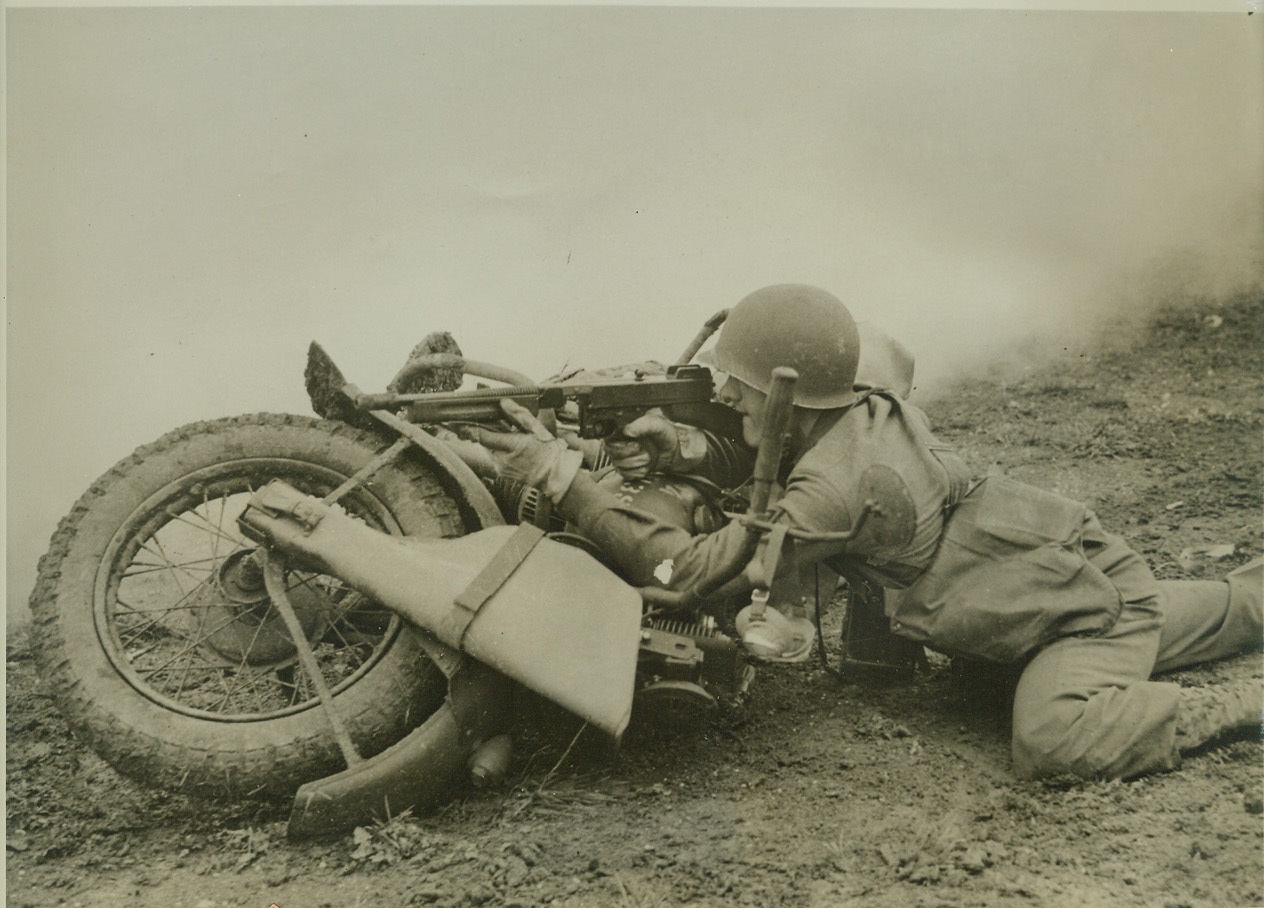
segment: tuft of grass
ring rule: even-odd
[[[585,789],[552,787],[558,776],[559,769],[566,761],[574,747],[588,726],[585,722],[578,730],[561,755],[535,787],[519,787],[506,802],[502,815],[502,821],[513,820],[528,810],[556,813],[564,812],[570,809],[603,806],[615,800],[612,796]]]
[[[352,840],[355,847],[351,855],[352,861],[365,866],[378,867],[389,866],[410,858],[419,853],[426,839],[425,829],[415,820],[410,809],[375,821],[370,826],[357,827],[353,832]]]

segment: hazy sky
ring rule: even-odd
[[[19,612],[54,524],[92,480],[135,447],[186,421],[261,410],[308,412],[301,379],[307,341],[318,338],[360,387],[379,391],[423,334],[450,329],[468,354],[543,377],[563,366],[674,358],[707,315],[768,282],[801,281],[826,287],[916,351],[922,388],[1002,355],[1031,333],[1072,344],[1089,321],[1153,298],[1157,287],[1179,275],[1210,296],[1261,279],[1264,235],[1264,16],[1228,13],[554,7],[16,8],[7,9],[7,593]]]

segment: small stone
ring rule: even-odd
[[[1205,859],[1213,857],[1219,852],[1219,848],[1200,841],[1196,841],[1191,844],[1189,851],[1190,856]]]
[[[940,876],[940,871],[937,865],[917,865],[907,877],[909,882],[914,883],[932,883],[938,881]]]
[[[983,848],[973,844],[967,848],[957,862],[960,867],[972,874],[978,874],[982,872],[987,864],[987,855]]]
[[[981,843],[987,854],[987,864],[991,865],[1008,858],[1009,854],[1008,849],[1002,844],[990,839]]]
[[[515,887],[521,884],[527,877],[529,873],[529,868],[526,862],[516,857],[511,857],[507,863],[505,882],[506,886],[511,887]]]
[[[891,867],[896,867],[900,862],[899,856],[896,850],[890,844],[883,844],[877,849],[884,862]]]
[[[1248,813],[1256,815],[1264,814],[1264,799],[1259,795],[1248,795],[1244,797],[1244,808]]]
[[[440,900],[445,896],[442,890],[427,887],[414,890],[410,895],[409,904],[425,904]]]

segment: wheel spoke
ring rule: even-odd
[[[197,610],[202,607],[197,603],[185,604],[192,594],[192,591],[183,595],[176,604],[159,609],[145,608],[139,608],[126,602],[119,596],[115,596],[115,605],[121,605],[132,614],[142,616],[152,616],[147,623],[138,629],[133,629],[133,638],[146,631],[155,624],[160,623],[171,633],[179,637],[188,637],[180,628],[167,625],[163,620],[172,612]]]
[[[323,575],[318,575],[305,572],[291,571],[288,576],[292,578],[298,577],[297,582],[289,583],[286,588],[288,593],[301,588],[311,591],[313,595],[319,596],[328,606],[326,610],[330,614],[331,622],[342,620],[345,616],[345,611],[339,611],[335,596],[321,584],[316,583]],[[343,587],[338,592],[350,592],[349,588]]]
[[[137,615],[150,615],[156,613],[166,614],[176,612],[195,610],[204,607],[198,604],[180,604],[168,606],[159,609],[138,607],[116,598],[115,603],[121,606],[129,613]]]
[[[152,564],[135,560],[122,574],[122,578],[130,578],[168,570],[174,567],[192,575],[193,570],[199,570],[209,574],[213,570],[214,558],[203,558],[185,561],[175,564]]]
[[[260,684],[264,679],[260,673],[253,671],[246,672],[249,691],[253,696],[255,711],[263,711],[270,706],[269,688]]]
[[[175,569],[177,566],[166,554],[163,548],[161,541],[155,536],[148,541],[158,549],[158,556],[162,561],[165,566],[167,575],[181,592],[183,596],[187,596],[187,591],[185,590]]]
[[[297,677],[289,682],[290,692],[289,701],[289,705],[293,706],[305,701],[307,697],[303,694],[302,687],[302,681],[306,678],[305,674],[300,672]]]
[[[236,547],[245,547],[249,545],[248,541],[243,537],[230,535],[212,523],[203,515],[195,511],[190,511],[171,515],[174,523],[178,523],[188,526],[206,534],[215,539],[225,539]],[[197,517],[201,523],[196,523],[188,517]]]
[[[368,597],[332,578],[338,586],[338,592],[343,594],[342,600],[345,604],[340,606],[337,597],[324,590],[317,587],[316,582],[319,578],[325,576],[293,571],[290,576],[302,576],[299,582],[291,584],[287,589],[293,589],[303,586],[314,590],[328,601],[334,604],[332,623],[346,621],[349,613],[357,608],[360,604],[372,601]]]
[[[267,481],[279,477],[310,494],[323,495],[338,481],[314,481],[307,466],[262,473],[257,465],[241,467],[229,463],[223,473],[202,475],[199,487],[146,514],[127,556],[112,576],[110,599],[104,613],[118,652],[138,682],[152,686],[154,692],[188,710],[225,716],[262,716],[304,708],[317,702],[315,682],[294,660],[294,647],[272,603],[239,586],[239,574],[219,576],[227,559],[237,558],[257,545],[242,534],[236,522],[250,496]],[[390,638],[396,617],[334,576],[292,569],[286,573],[286,590],[292,592],[323,681],[336,689],[372,663]],[[364,509],[349,505],[348,514],[380,528],[380,521]]]
[[[243,650],[241,662],[235,667],[234,680],[250,675],[248,657],[258,641],[259,636],[265,625],[265,621],[261,620],[257,623],[249,643]],[[231,688],[225,695],[224,699],[217,708],[221,708],[226,705],[232,692]],[[271,605],[268,612],[272,611]],[[235,690],[235,680],[233,687]]]
[[[120,628],[118,632],[120,641],[126,646],[139,640],[155,628],[159,628],[167,636],[181,636],[178,630],[170,627],[161,621],[161,617],[155,617],[136,627]]]
[[[342,644],[344,652],[355,652],[355,645],[348,641],[336,624],[332,624],[329,630],[338,637]]]
[[[223,697],[220,699],[211,707],[212,711],[219,712],[230,702],[237,688],[237,681],[243,678],[244,672],[239,670],[232,673],[232,682],[230,685],[228,675],[230,670],[226,666],[219,674],[219,679],[224,690]]]
[[[197,648],[205,638],[200,636],[190,641],[188,645],[172,656],[158,668],[164,668],[176,660],[182,658],[197,649]],[[219,623],[206,637],[212,636],[219,631],[230,626],[237,620],[237,616],[230,615]],[[199,615],[199,630],[205,626],[205,612]]]
[[[222,533],[223,513],[226,506],[226,495],[221,495],[218,500],[220,505],[220,519],[214,527],[211,542],[212,548],[211,557],[217,565],[219,556],[218,550],[220,533]],[[203,505],[209,512],[210,508],[209,497],[207,492],[204,488],[203,493]],[[192,512],[197,516],[201,516],[201,512],[196,511]]]

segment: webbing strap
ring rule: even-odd
[[[462,642],[469,625],[483,605],[499,590],[545,535],[543,530],[531,524],[520,524],[514,532],[481,571],[457,597],[454,602],[461,610],[453,613],[453,622]]]
[[[769,531],[760,567],[762,576],[761,587],[771,589],[780,560],[785,539],[790,528],[788,524],[774,524]]]

